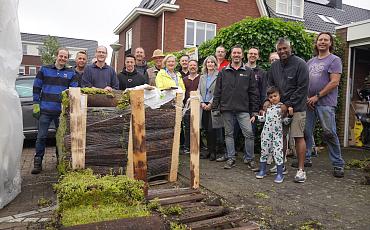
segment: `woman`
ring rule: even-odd
[[[208,158],[212,161],[216,160],[216,152],[223,154],[223,144],[217,141],[218,132],[221,132],[222,122],[221,116],[219,113],[217,114],[211,112],[211,106],[218,73],[217,68],[217,59],[213,56],[208,56],[203,63],[202,74],[199,83],[198,90],[200,94],[201,98],[201,102],[202,116],[201,120],[202,122],[202,127],[206,132],[207,139],[208,155],[202,155],[201,158]]]
[[[157,88],[161,90],[175,88],[181,88],[185,93],[185,87],[180,73],[174,70],[177,64],[175,55],[169,54],[163,60],[163,66],[165,66],[165,68],[160,70],[157,75],[156,80],[155,80]]]

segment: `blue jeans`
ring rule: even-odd
[[[238,122],[243,134],[245,141],[245,149],[244,160],[250,160],[254,159],[254,137],[250,120],[250,115],[246,112],[223,112],[222,114],[224,122],[225,130],[225,140],[227,151],[227,159],[235,159],[235,149],[233,131],[234,133],[234,126],[236,121]]]
[[[59,115],[53,115],[41,114],[39,118],[38,125],[38,131],[36,143],[36,153],[35,157],[39,157],[42,159],[45,153],[46,139],[47,141],[48,134],[48,130],[51,123],[52,122],[54,122],[55,128],[57,129],[59,125]]]
[[[342,157],[341,152],[339,140],[336,130],[335,113],[335,107],[329,106],[316,106],[314,110],[307,109],[306,118],[305,135],[306,145],[306,159],[310,159],[313,145],[314,144],[313,135],[314,130],[317,118],[319,119],[321,126],[323,130],[323,141],[327,144],[329,152],[329,157],[334,167],[339,167],[344,168],[344,161]]]

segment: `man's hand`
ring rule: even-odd
[[[205,110],[208,111],[210,111],[212,107],[212,105],[210,102],[209,104],[205,106]]]
[[[289,107],[288,110],[288,115],[293,116],[293,114],[294,112],[292,107]]]
[[[33,104],[33,111],[32,116],[37,119],[39,119],[40,115],[40,105],[38,104]]]
[[[281,107],[281,113],[285,115],[287,113],[287,109],[288,109],[286,105],[285,104],[281,105],[280,109]]]
[[[107,86],[103,89],[111,92],[113,89],[109,86]]]
[[[258,115],[261,116],[263,116],[265,112],[266,111],[262,109],[260,110]]]
[[[319,99],[318,96],[314,95],[316,96],[313,96],[309,98],[308,98],[307,102],[307,106],[312,110],[314,109],[316,104]]]
[[[256,118],[255,116],[254,116],[250,118],[250,122],[253,123],[255,122]]]

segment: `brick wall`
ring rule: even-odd
[[[170,12],[166,13],[165,28],[165,42],[164,51],[176,51],[184,48],[185,19],[208,22],[217,24],[217,30],[227,26],[243,19],[247,16],[256,17],[260,16],[255,0],[229,1],[228,3],[220,2],[213,0],[177,0],[175,4],[180,6],[180,8],[177,12]]]

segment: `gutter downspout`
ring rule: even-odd
[[[161,35],[161,49],[163,53],[164,51],[164,33],[165,17],[165,11],[163,11],[162,16],[162,20]]]

